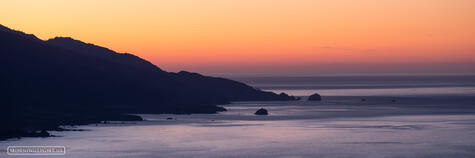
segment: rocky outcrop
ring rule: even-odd
[[[317,93],[314,94],[309,96],[308,99],[310,101],[321,101],[322,100],[321,96]]]
[[[262,108],[258,110],[253,114],[258,115],[268,115],[268,111],[266,109]]]

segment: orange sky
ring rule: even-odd
[[[321,72],[332,72],[335,65],[350,65],[335,71],[353,72],[351,64],[361,65],[368,64],[357,68],[362,69],[378,66],[381,72],[402,72],[412,69],[406,65],[421,67],[421,72],[456,71],[451,69],[468,69],[475,64],[475,0],[469,0],[132,0],[2,0],[0,7],[0,23],[8,27],[37,35],[41,40],[59,36],[68,36],[87,42],[107,47],[120,52],[130,52],[151,61],[165,70],[176,71],[183,69],[207,73],[259,73],[263,72],[286,73],[295,72],[305,74]],[[354,72],[360,72],[356,67]]]

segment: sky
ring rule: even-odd
[[[33,34],[44,40],[58,36],[67,36],[86,42],[106,47],[119,52],[131,53],[146,59],[168,71],[188,70],[208,74],[268,74],[273,75],[350,73],[354,74],[369,73],[475,73],[475,0],[469,0],[132,0],[0,0],[0,24],[18,30]]]

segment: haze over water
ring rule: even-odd
[[[244,82],[258,88],[279,93],[284,92],[292,95],[303,96],[307,96],[317,92],[322,95],[331,96],[415,96],[420,95],[424,96],[435,95],[471,95],[475,94],[475,75],[471,74],[459,75],[448,74],[428,75],[379,75],[358,75],[308,76],[278,77],[235,77],[234,79]]]
[[[10,145],[63,145],[67,147],[66,157],[76,158],[83,157],[112,158],[123,157],[145,158],[160,157],[309,157],[340,157],[349,158],[372,157],[376,158],[385,157],[425,157],[429,158],[440,157],[475,157],[475,76],[468,75],[458,76],[334,76],[312,77],[249,77],[236,79],[261,89],[277,92],[285,92],[293,95],[304,96],[301,101],[247,102],[236,102],[225,106],[228,111],[217,114],[169,115],[157,115],[147,114],[141,115],[146,121],[121,124],[105,124],[70,127],[76,129],[84,129],[84,131],[50,132],[59,137],[12,139],[0,142],[1,150]],[[323,97],[323,102],[307,102],[305,96],[318,91]],[[269,110],[270,116],[255,116],[254,111],[262,107]],[[11,157],[2,152],[0,157]]]

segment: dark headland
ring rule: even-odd
[[[237,101],[296,100],[294,96],[261,91],[242,83],[223,78],[203,76],[197,73],[183,71],[176,73],[165,71],[143,59],[128,53],[118,53],[106,48],[86,43],[66,37],[58,37],[44,41],[32,35],[10,29],[0,25],[0,104],[1,108],[0,117],[3,123],[0,129],[0,139],[15,137],[45,135],[37,131],[50,130],[59,130],[58,125],[77,125],[101,122],[107,120],[141,120],[141,117],[127,114],[142,113],[165,113],[180,114],[203,113],[215,113],[226,109],[215,106]]]

